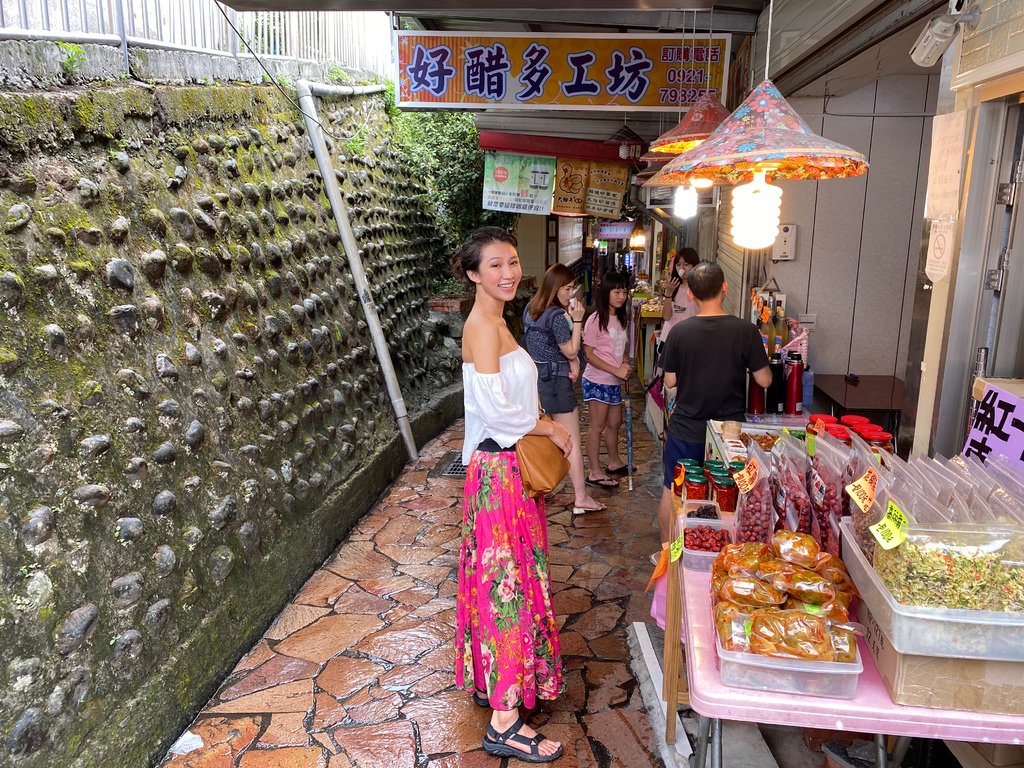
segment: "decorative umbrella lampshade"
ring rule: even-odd
[[[678,156],[644,184],[651,186],[680,186],[695,178],[712,179],[714,183],[734,184],[754,178],[753,187],[742,192],[744,186],[734,190],[734,201],[747,195],[747,202],[759,201],[756,205],[766,204],[774,207],[774,215],[760,215],[749,218],[749,226],[741,219],[750,209],[746,205],[734,206],[734,228],[739,227],[748,248],[761,248],[771,245],[778,233],[777,218],[781,191],[766,182],[766,175],[776,179],[825,179],[857,176],[867,172],[868,164],[864,155],[841,144],[814,134],[768,79],[755,88],[739,107],[700,145]]]
[[[619,130],[604,142],[606,144],[616,144],[619,148],[619,155],[621,159],[638,159],[643,154],[646,143],[644,139],[627,126],[623,125]]]
[[[678,124],[651,142],[651,153],[677,155],[690,150],[697,146],[710,136],[715,129],[729,116],[728,110],[708,91],[704,91],[689,109],[687,113]]]

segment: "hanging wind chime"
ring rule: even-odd
[[[738,108],[700,145],[678,156],[645,183],[652,186],[682,185],[697,179],[707,179],[716,184],[741,184],[733,189],[733,206],[730,232],[735,242],[744,248],[757,249],[770,247],[778,235],[782,189],[769,183],[767,179],[825,179],[853,177],[867,172],[868,164],[863,154],[841,144],[814,134],[768,78],[773,7],[773,0],[769,6],[768,43],[766,53],[765,80],[753,90]]]

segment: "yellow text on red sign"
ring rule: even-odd
[[[425,108],[476,108],[482,105],[494,108],[636,110],[663,111],[690,106],[706,89],[723,102],[731,41],[730,34],[672,40],[662,35],[619,35],[506,33],[499,35],[397,31],[397,106]]]

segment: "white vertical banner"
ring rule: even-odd
[[[965,121],[966,111],[960,111],[939,115],[933,118],[932,135],[926,203],[925,218],[934,219],[944,216],[956,219],[959,212],[961,172],[963,157]]]

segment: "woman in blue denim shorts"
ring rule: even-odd
[[[611,271],[603,277],[597,297],[596,310],[588,319],[583,329],[583,343],[587,364],[582,377],[583,398],[588,404],[590,424],[586,440],[586,450],[589,466],[586,484],[596,487],[613,488],[619,484],[611,475],[626,475],[628,468],[618,451],[618,433],[622,423],[622,383],[629,377],[630,365],[624,358],[628,337],[627,325],[628,275]],[[608,460],[607,471],[602,470],[600,462],[600,449],[603,440]]]
[[[606,508],[588,495],[585,485],[576,394],[572,386],[579,377],[579,355],[582,321],[584,311],[583,302],[576,296],[577,288],[574,274],[563,264],[555,264],[547,270],[537,292],[524,311],[524,331],[523,342],[538,368],[538,386],[541,408],[569,431],[573,447],[569,455],[570,473],[575,495],[573,513],[577,515]]]

